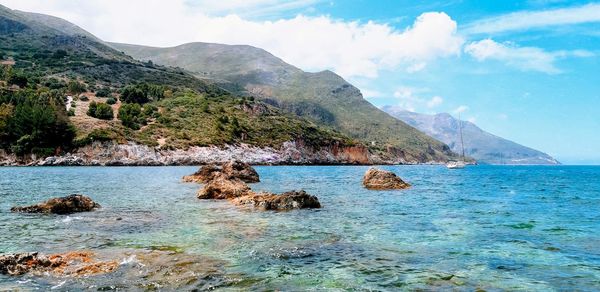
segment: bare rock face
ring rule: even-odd
[[[222,169],[223,174],[230,178],[236,178],[241,180],[247,183],[255,183],[260,181],[259,176],[255,169],[247,163],[240,161],[236,160],[232,161],[223,164]]]
[[[200,199],[231,199],[247,195],[251,193],[251,190],[249,186],[241,180],[237,179],[230,179],[223,175],[220,175],[204,185],[204,187],[198,191],[197,196]]]
[[[100,207],[100,205],[87,196],[78,194],[57,198],[53,198],[45,202],[34,205],[22,207],[15,207],[11,208],[11,212],[38,213],[68,214],[78,212],[87,212]]]
[[[209,164],[201,167],[198,171],[191,175],[185,176],[184,176],[182,181],[187,182],[208,183],[209,182],[217,176],[221,174],[221,167],[218,166],[214,164]]]
[[[363,184],[367,189],[374,190],[381,190],[402,189],[410,188],[410,184],[406,183],[402,179],[392,172],[376,169],[371,167],[365,174],[363,178]]]
[[[260,181],[259,176],[255,169],[249,164],[236,160],[230,161],[220,166],[216,164],[210,164],[202,166],[197,172],[191,175],[182,177],[184,182],[190,182],[207,183],[219,176],[222,176],[228,179],[238,179],[247,183],[255,183]]]
[[[279,195],[267,193],[258,193],[260,194],[253,193],[249,195],[237,198],[233,202],[238,205],[247,205],[266,210],[273,210],[282,211],[295,209],[316,208],[322,208],[317,197],[306,193],[306,192],[302,190],[300,191],[292,191],[283,193]]]

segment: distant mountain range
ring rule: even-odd
[[[319,124],[328,126],[363,142],[376,152],[390,160],[401,162],[413,162],[444,161],[455,156],[446,145],[424,134],[403,122],[390,116],[365,100],[358,89],[331,71],[308,73],[285,62],[262,49],[244,45],[228,45],[205,43],[191,43],[169,48],[159,48],[134,45],[110,43],[111,46],[139,60],[152,62],[162,65],[181,68],[193,72],[198,77],[240,94],[251,95],[284,110],[309,119]]]
[[[421,114],[407,111],[397,107],[389,106],[381,108],[391,115],[401,120],[431,136],[449,145],[454,152],[461,153],[459,127],[462,123],[465,152],[467,156],[474,157],[479,163],[490,164],[559,164],[558,161],[547,154],[527,147],[494,135],[483,130],[471,122],[465,121],[460,122],[449,114],[443,113],[433,115]]]

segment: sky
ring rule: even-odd
[[[251,45],[265,49],[289,63],[307,71],[332,70],[357,86],[368,100],[377,106],[391,105],[422,113],[448,112],[475,123],[486,131],[547,153],[566,164],[600,164],[600,2],[551,0],[500,1],[470,1],[346,0],[342,1],[300,0],[164,0],[0,0],[1,4],[13,9],[49,14],[66,19],[107,41],[166,47],[194,41]]]

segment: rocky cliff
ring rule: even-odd
[[[247,163],[263,165],[276,164],[364,164],[416,164],[418,161],[388,160],[373,154],[364,146],[347,146],[333,145],[316,149],[306,145],[303,141],[291,141],[286,143],[279,149],[269,147],[261,148],[244,144],[219,147],[191,147],[185,150],[178,149],[169,150],[132,143],[124,144],[119,144],[112,142],[96,142],[61,156],[53,156],[42,158],[31,156],[19,158],[0,150],[0,166],[155,166],[178,165],[195,165],[211,163],[221,163],[231,160],[239,160]]]

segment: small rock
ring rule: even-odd
[[[221,167],[218,166],[214,164],[209,164],[201,167],[198,171],[191,175],[185,176],[184,176],[182,181],[187,182],[208,183],[210,181],[220,174],[221,174]]]
[[[254,183],[259,182],[259,175],[253,167],[246,163],[237,160],[225,163],[221,166],[214,164],[203,165],[198,171],[191,175],[182,177],[184,182],[190,182],[207,183],[219,176],[223,176],[229,179],[238,179],[247,183]]]
[[[260,181],[259,176],[255,169],[247,163],[242,162],[237,160],[225,163],[222,167],[222,171],[227,177],[232,178],[236,178],[241,180],[247,183],[255,183]]]
[[[374,190],[406,189],[411,185],[405,182],[395,174],[392,172],[376,169],[371,167],[365,174],[363,178],[363,184],[367,189]]]
[[[8,254],[0,256],[0,274],[11,275],[21,275],[30,272],[31,270],[43,268],[48,268],[53,265],[51,261],[46,257],[35,252],[33,253],[28,253]]]
[[[230,179],[224,176],[219,176],[206,184],[205,184],[203,188],[198,191],[197,196],[200,199],[231,199],[247,195],[251,192],[250,188],[247,184],[242,181],[238,179]]]
[[[22,207],[15,207],[11,208],[11,212],[38,213],[70,214],[70,213],[91,211],[96,208],[100,208],[100,205],[96,203],[90,198],[84,195],[75,194],[69,196],[57,198],[53,198],[45,202],[34,205]]]
[[[94,254],[90,252],[71,252],[60,254],[44,255],[35,252],[31,253],[23,253],[0,255],[0,274],[11,275],[21,275],[27,273],[35,273],[39,274],[51,272],[62,275],[84,276],[108,273],[117,269],[118,265],[117,261],[100,262],[102,261],[93,262]]]
[[[306,192],[302,190],[300,191],[292,191],[283,193],[279,195],[266,193],[255,194],[255,193],[235,199],[234,203],[238,205],[249,205],[266,210],[280,210],[280,211],[293,209],[316,208],[322,208],[317,197],[306,193]]]

